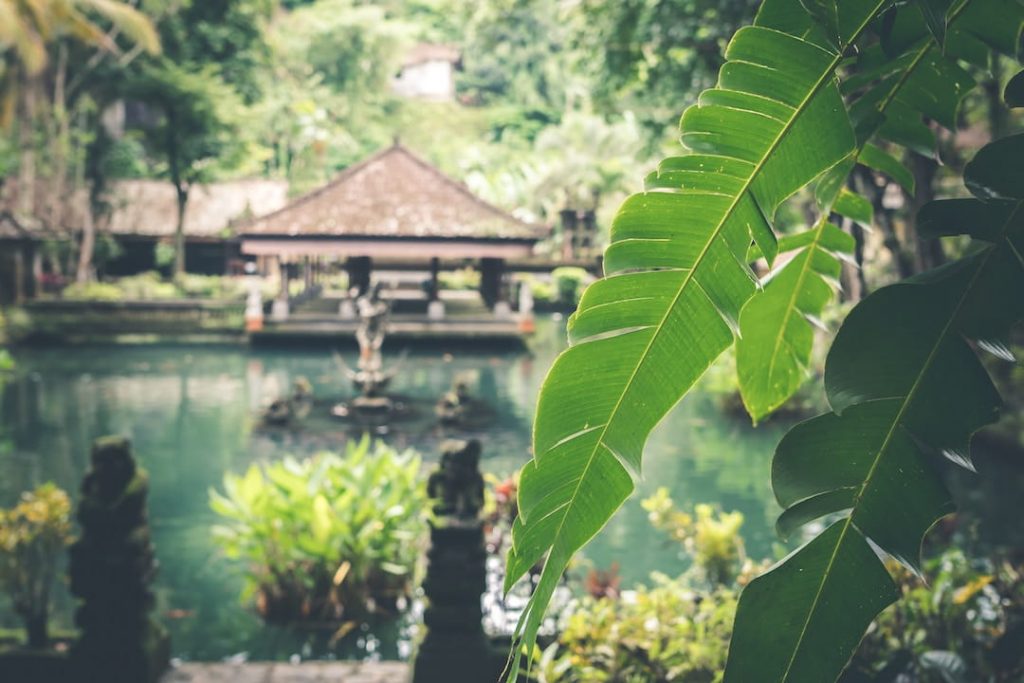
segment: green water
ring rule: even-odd
[[[137,455],[151,475],[150,510],[153,535],[161,567],[157,587],[161,616],[172,632],[174,655],[185,659],[216,660],[246,652],[251,659],[286,658],[293,654],[323,656],[322,649],[303,650],[304,637],[265,626],[239,599],[241,569],[220,556],[208,533],[214,518],[208,507],[208,489],[219,486],[225,471],[241,471],[253,462],[341,447],[353,430],[327,416],[325,405],[299,430],[267,432],[257,427],[259,406],[284,392],[299,375],[310,379],[319,399],[344,399],[352,392],[325,351],[272,351],[197,347],[111,348],[22,349],[16,352],[17,372],[4,383],[0,410],[0,504],[11,504],[22,490],[51,479],[70,491],[77,491],[93,438],[113,432],[131,436]],[[770,454],[783,429],[779,424],[753,430],[741,420],[722,415],[713,397],[698,391],[684,400],[654,434],[647,450],[641,496],[667,485],[682,506],[705,501],[745,513],[744,537],[750,556],[771,556],[775,539],[771,526],[777,511],[768,484]],[[445,433],[429,419],[430,404],[460,376],[469,378],[475,394],[497,410],[496,420],[475,435],[484,442],[485,470],[501,475],[513,472],[528,457],[530,425],[537,393],[546,369],[563,344],[562,323],[543,320],[530,352],[434,351],[410,354],[392,388],[422,406],[425,417],[395,426],[382,437],[399,446],[413,445],[432,460]],[[585,552],[587,560],[602,568],[618,561],[626,585],[642,580],[652,569],[674,574],[686,567],[676,548],[650,527],[635,496]],[[373,627],[333,650],[337,656],[405,656],[393,624]],[[60,591],[53,623],[70,625],[70,598]],[[16,625],[7,607],[0,602],[0,627]]]

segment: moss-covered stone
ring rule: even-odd
[[[72,664],[78,678],[86,683],[149,683],[157,681],[169,663],[169,639],[165,630],[153,618],[154,597],[150,587],[157,567],[147,519],[146,504],[148,480],[145,472],[138,468],[132,455],[130,441],[121,437],[104,437],[94,442],[90,468],[83,481],[78,517],[82,532],[80,538],[71,548],[70,576],[72,593],[81,601],[74,619],[82,635],[72,648]]]

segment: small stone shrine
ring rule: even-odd
[[[505,662],[506,653],[493,647],[483,630],[481,596],[486,588],[486,554],[482,521],[479,516],[484,500],[484,482],[479,470],[481,447],[479,442],[449,440],[442,445],[441,465],[428,479],[428,494],[435,500],[426,578],[423,585],[427,605],[424,614],[425,635],[414,658],[411,683],[481,683],[497,681]]]
[[[154,596],[150,586],[157,569],[147,518],[148,479],[146,473],[138,468],[132,455],[130,441],[121,437],[105,437],[95,441],[91,455],[91,467],[84,477],[77,517],[81,527],[81,536],[70,549],[70,591],[81,601],[74,617],[81,634],[71,653],[75,681],[85,683],[153,683],[159,679],[169,663],[169,639],[167,633],[153,618]]]

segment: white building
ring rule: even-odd
[[[401,70],[392,83],[393,92],[403,97],[439,101],[450,101],[454,99],[455,91],[455,71],[460,65],[460,53],[455,47],[441,44],[419,44],[410,51],[403,62]]]

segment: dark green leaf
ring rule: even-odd
[[[905,166],[889,153],[874,145],[868,143],[862,150],[858,158],[858,162],[869,168],[885,174],[899,185],[909,194],[914,194],[914,176]]]
[[[832,681],[839,675],[873,613],[886,603],[873,603],[866,614],[847,605],[841,614],[822,601],[830,594],[875,595],[880,583],[862,566],[863,576],[846,574],[837,561],[821,564],[820,557],[842,558],[851,539],[861,539],[917,571],[921,541],[930,526],[953,507],[937,466],[939,453],[968,468],[971,434],[997,419],[1002,401],[968,340],[990,348],[1024,317],[1024,200],[966,200],[926,208],[924,226],[933,234],[977,234],[984,242],[962,259],[911,280],[876,291],[849,313],[826,361],[825,386],[833,412],[797,425],[780,443],[773,464],[773,487],[784,512],[777,525],[784,534],[818,518],[837,514],[841,519],[777,568],[748,586],[741,598],[725,680],[792,681]],[[968,174],[975,190],[986,197],[1024,194],[1024,187],[1013,189],[1008,179],[1021,178],[1024,162],[1016,137],[989,144],[974,159]],[[805,593],[776,602],[772,598],[798,584]],[[815,645],[819,633],[828,633],[830,648]],[[874,571],[884,573],[882,563],[873,557]],[[767,674],[754,674],[761,664]],[[779,660],[787,662],[779,674]]]
[[[1004,99],[1008,106],[1016,108],[1024,107],[1024,70],[1017,74],[1008,82],[1004,91]]]
[[[745,588],[739,605],[723,683],[825,683],[838,677],[873,617],[898,598],[898,591],[867,542],[854,526],[840,521]]]

